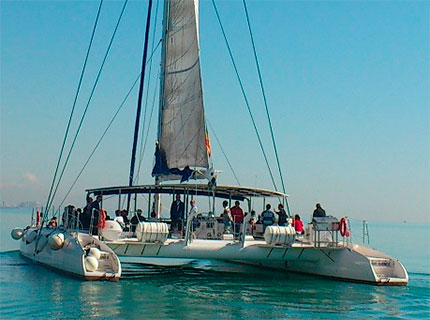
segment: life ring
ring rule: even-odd
[[[348,237],[350,236],[350,232],[348,228],[348,220],[344,217],[342,217],[340,221],[340,225],[339,227],[340,233],[342,237]]]

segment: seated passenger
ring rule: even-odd
[[[131,225],[131,231],[134,232],[135,232],[137,224],[140,222],[142,222],[146,221],[142,214],[142,210],[138,208],[136,216],[135,214],[130,221]]]
[[[313,218],[318,217],[326,217],[326,213],[324,209],[321,207],[320,203],[317,203],[316,206],[316,208],[313,213]]]
[[[120,224],[121,228],[125,229],[125,225],[124,220],[121,214],[121,210],[116,210],[115,212],[116,218],[115,216],[114,221]]]
[[[121,211],[121,215],[123,218],[124,224],[127,224],[125,225],[129,224],[128,213],[126,209],[124,209]]]
[[[47,226],[49,228],[56,228],[57,226],[57,217],[53,217],[50,221]]]
[[[266,210],[262,212],[260,217],[263,225],[263,234],[264,234],[267,227],[273,225],[275,221],[275,217],[274,213],[269,209],[271,209],[271,205],[269,204],[266,205]]]
[[[295,217],[294,222],[294,226],[296,233],[300,235],[303,234],[304,234],[303,223],[300,218],[300,216],[296,214]]]
[[[153,210],[150,214],[150,218],[149,221],[152,222],[156,222],[158,221],[156,212],[154,211]]]

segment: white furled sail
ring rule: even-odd
[[[162,67],[159,131],[159,152],[157,161],[164,162],[161,166],[165,169],[180,169],[188,167],[208,168],[209,164],[204,110],[203,103],[199,52],[198,21],[198,0],[165,0],[165,28]],[[163,174],[158,169],[155,175]]]

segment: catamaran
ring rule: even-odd
[[[165,0],[164,4],[160,82],[158,131],[155,154],[155,164],[152,171],[155,184],[134,185],[134,175],[136,148],[139,129],[143,82],[147,57],[148,32],[150,25],[152,0],[149,0],[140,91],[128,185],[86,189],[87,196],[101,196],[101,209],[105,198],[114,196],[118,197],[118,211],[126,199],[128,215],[135,216],[138,210],[137,199],[144,194],[147,200],[147,217],[132,225],[125,225],[113,220],[105,220],[105,215],[98,209],[91,210],[92,222],[96,216],[99,229],[93,234],[94,226],[82,231],[79,214],[73,207],[67,207],[63,227],[50,229],[37,224],[26,229],[14,229],[11,236],[21,240],[21,253],[25,256],[58,269],[81,275],[88,279],[118,279],[121,273],[120,262],[174,266],[201,259],[206,259],[252,265],[290,272],[296,272],[377,285],[406,285],[409,279],[407,271],[397,259],[371,248],[351,242],[351,234],[346,216],[340,219],[331,216],[315,218],[305,228],[304,234],[297,234],[292,224],[292,219],[285,190],[281,191],[252,187],[221,185],[218,178],[219,173],[213,166],[208,132],[205,117],[200,62],[198,0]],[[184,201],[184,211],[187,215],[181,228],[172,227],[170,219],[161,219],[161,197],[179,195]],[[227,201],[230,207],[233,200],[246,203],[244,220],[235,224],[234,233],[227,228],[224,219],[215,214],[221,210],[216,206],[219,199]],[[281,203],[286,206],[288,215],[287,225],[263,226],[255,212],[263,211],[268,200],[274,203]],[[203,211],[191,210],[189,202],[196,199],[209,204]]]

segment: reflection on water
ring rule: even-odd
[[[190,267],[143,267],[136,265],[124,265],[126,277],[118,282],[87,282],[64,276],[22,259],[17,252],[0,254],[0,313],[6,317],[43,317],[51,319],[100,318],[128,318],[132,319],[151,318],[197,318],[212,319],[263,318],[337,318],[341,317],[356,318],[372,318],[377,319],[383,317],[426,318],[430,316],[429,306],[430,300],[430,274],[411,274],[411,284],[407,287],[380,287],[327,280],[316,277],[270,271],[252,267],[208,261],[201,261]],[[129,273],[139,271],[138,277]]]

